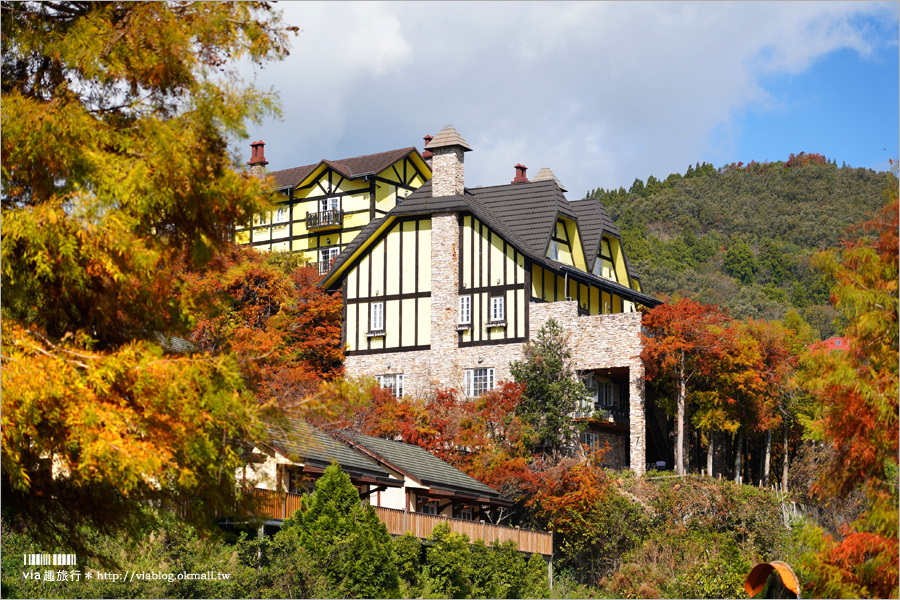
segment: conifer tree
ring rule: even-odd
[[[551,317],[540,329],[535,339],[524,347],[524,360],[510,363],[510,370],[515,381],[525,385],[521,402],[517,408],[517,414],[534,429],[538,439],[538,445],[554,453],[571,453],[577,440],[578,428],[571,414],[589,398],[589,393],[583,382],[577,377],[572,365],[571,353],[560,325]]]
[[[315,491],[302,499],[301,508],[284,521],[282,528],[273,541],[271,551],[275,556],[274,570],[289,571],[298,554],[305,556],[315,565],[315,570],[327,576],[329,587],[341,597],[371,598],[398,597],[398,570],[394,559],[392,539],[371,505],[361,503],[359,494],[346,473],[334,462],[316,482]],[[281,590],[302,598],[303,589]]]
[[[228,149],[232,139],[246,137],[244,123],[275,110],[274,97],[242,85],[232,65],[244,58],[259,64],[286,56],[289,32],[267,3],[2,2],[2,289],[2,479],[4,504],[38,536],[60,534],[75,551],[90,553],[91,548],[81,546],[77,525],[91,525],[104,532],[135,526],[147,501],[183,509],[186,518],[206,526],[208,513],[232,508],[241,441],[261,435],[258,404],[246,390],[240,364],[233,356],[200,354],[177,338],[188,331],[190,294],[182,295],[181,266],[203,264],[227,242],[229,228],[264,208],[264,183],[244,173]]]

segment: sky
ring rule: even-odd
[[[548,166],[576,200],[594,188],[629,188],[635,179],[664,178],[700,161],[719,166],[736,162],[787,160],[790,153],[816,152],[851,166],[887,170],[900,153],[900,59],[900,3],[855,2],[661,2],[449,2],[279,3],[285,22],[300,28],[288,58],[261,68],[242,67],[246,81],[279,93],[283,116],[248,128],[252,141],[263,139],[270,171],[412,146],[422,149],[424,136],[452,124],[473,149],[466,158],[466,186],[506,184],[513,179],[517,162],[527,166],[529,177]],[[249,161],[249,140],[238,150]]]

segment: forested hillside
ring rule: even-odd
[[[838,314],[828,305],[829,283],[810,263],[811,255],[820,250],[835,247],[848,227],[863,220],[885,202],[881,195],[893,173],[839,166],[818,154],[799,154],[785,162],[734,164],[717,169],[707,163],[689,166],[685,174],[671,174],[662,181],[651,175],[646,182],[637,179],[629,190],[591,190],[587,196],[600,198],[621,231],[631,260],[641,276],[644,290],[654,296],[685,296],[706,304],[724,305],[737,318],[781,319],[792,307],[824,338],[837,333],[833,321]]]

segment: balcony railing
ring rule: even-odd
[[[613,423],[617,425],[628,425],[630,421],[628,410],[608,408],[603,408],[594,410],[578,410],[571,414],[575,419],[582,419],[605,423]]]
[[[436,515],[432,515],[382,507],[373,507],[380,520],[386,525],[388,532],[393,535],[402,535],[408,531],[418,538],[425,539],[431,534],[435,526],[446,523],[452,533],[465,533],[471,540],[482,539],[489,544],[496,541],[501,543],[510,540],[516,542],[519,551],[530,553],[537,553],[548,556],[553,552],[552,532],[544,532],[491,524],[481,521],[473,521]],[[302,495],[255,488],[251,491],[256,502],[256,516],[276,520],[284,520],[300,507]]]
[[[306,224],[307,230],[313,230],[320,229],[341,227],[343,222],[343,211],[339,209],[332,209],[323,211],[306,213]]]
[[[331,269],[335,262],[337,257],[326,260],[314,264],[318,269],[318,273],[321,275],[328,273]]]

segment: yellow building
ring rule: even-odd
[[[261,251],[288,251],[302,254],[309,263],[318,263],[321,274],[327,272],[336,257],[371,220],[381,218],[431,178],[431,170],[425,159],[413,146],[380,153],[337,160],[323,160],[316,164],[277,171],[267,174],[274,185],[278,200],[274,210],[254,216],[252,223],[235,229],[236,243],[252,246]],[[256,175],[265,175],[264,143],[254,142],[252,158],[248,163]]]
[[[643,293],[637,275],[628,260],[618,231],[598,200],[567,201],[564,188],[547,168],[529,182],[520,164],[512,184],[470,188],[464,186],[464,154],[472,149],[450,125],[425,146],[432,154],[433,179],[362,229],[321,282],[326,289],[343,292],[344,311],[345,372],[352,376],[373,376],[398,396],[409,393],[421,396],[438,387],[453,387],[468,396],[479,396],[510,376],[509,362],[521,359],[523,346],[550,317],[558,321],[569,337],[575,363],[594,392],[594,405],[582,409],[587,416],[600,415],[589,443],[608,441],[618,444],[618,465],[644,471],[644,418],[640,330],[641,318],[635,305],[654,307],[661,302]]]

